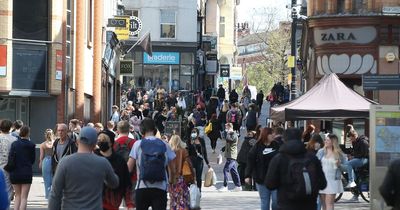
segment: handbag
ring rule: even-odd
[[[205,132],[207,135],[212,132],[212,124],[210,121],[207,126],[205,128]]]
[[[211,168],[209,168],[205,176],[204,185],[204,187],[209,187],[213,185],[213,174],[214,170]]]
[[[4,166],[4,170],[6,170],[7,172],[11,172],[15,169],[16,163],[15,165],[16,157],[16,152],[10,152],[8,159],[8,161],[6,165]]]
[[[194,183],[194,175],[191,169],[191,167],[188,161],[185,159],[182,165],[182,175],[185,181],[185,183],[189,184]]]
[[[190,207],[191,209],[195,209],[200,208],[200,203],[201,193],[199,189],[196,184],[191,184],[189,188],[190,198]]]

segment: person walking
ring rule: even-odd
[[[277,190],[269,190],[264,184],[264,180],[267,173],[269,164],[272,158],[278,153],[279,145],[273,139],[273,129],[264,127],[266,128],[263,128],[255,146],[251,148],[249,152],[246,170],[245,176],[246,178],[245,180],[247,184],[251,184],[251,179],[254,179],[261,201],[261,210],[267,210],[271,209],[273,210],[277,210]]]
[[[114,189],[118,187],[119,181],[118,177],[115,173],[110,163],[104,157],[100,157],[93,153],[97,143],[97,134],[95,128],[83,127],[81,130],[80,135],[77,141],[78,145],[78,152],[61,159],[59,163],[53,179],[53,183],[48,204],[48,209],[77,209],[96,210],[103,209],[102,202],[103,185],[105,182],[107,186]]]
[[[264,95],[262,90],[260,90],[258,94],[256,96],[256,104],[258,107],[258,118],[261,114],[261,112],[264,100]]]
[[[1,130],[0,137],[0,170],[2,170],[7,165],[8,161],[9,153],[12,143],[17,140],[14,136],[10,135],[10,131],[12,126],[12,122],[8,119],[4,119],[0,121],[0,132]],[[9,204],[12,199],[14,190],[11,183],[9,178],[9,174],[10,173],[5,170],[4,170],[4,174],[6,187],[8,195],[8,202]]]
[[[238,140],[239,138],[237,133],[233,130],[233,126],[230,122],[225,125],[225,130],[222,135],[223,140],[227,141],[226,142],[225,149],[225,154],[226,162],[223,170],[224,176],[223,186],[220,190],[221,192],[226,191],[228,191],[227,185],[228,183],[228,173],[230,172],[232,180],[233,180],[235,187],[232,191],[242,191],[241,187],[240,178],[237,168],[237,146]]]
[[[8,210],[10,203],[8,199],[8,195],[6,187],[6,183],[5,176],[3,170],[0,170],[0,210]]]
[[[223,131],[225,127],[226,121],[226,115],[229,110],[229,104],[227,100],[226,99],[223,103],[221,110],[218,115],[218,118],[221,124],[221,131]]]
[[[248,158],[249,152],[254,145],[256,144],[257,140],[255,131],[248,131],[240,148],[237,159],[239,175],[241,179],[240,181],[241,181],[242,186],[245,185],[244,190],[250,190],[253,188],[253,184],[247,185],[246,187],[245,178],[245,174]]]
[[[215,113],[211,115],[211,118],[209,122],[210,124],[211,122],[212,128],[211,132],[206,135],[210,138],[211,143],[211,147],[214,154],[216,149],[217,143],[218,138],[221,138],[221,132],[220,134],[221,128],[221,124],[219,120],[218,121],[217,117]]]
[[[207,164],[208,168],[210,168],[206,147],[204,139],[200,137],[198,128],[193,128],[191,134],[191,138],[189,142],[188,140],[188,148],[189,154],[191,161],[196,173],[196,179],[197,185],[200,191],[201,191],[202,181],[202,175],[204,164],[203,160]]]
[[[400,209],[400,184],[398,180],[400,176],[400,159],[399,159],[392,161],[389,166],[382,184],[379,188],[379,192],[387,205],[393,207],[393,210],[397,210]]]
[[[57,166],[59,162],[64,157],[72,154],[76,152],[78,148],[77,149],[76,140],[72,137],[76,135],[74,133],[71,137],[71,135],[67,135],[68,129],[67,131],[68,128],[66,124],[61,123],[57,125],[57,128],[58,138],[54,141],[53,146],[52,158],[51,162],[52,166],[52,170],[53,174],[55,173]]]
[[[27,206],[27,200],[30,189],[32,183],[32,179],[33,175],[32,167],[35,161],[35,144],[30,141],[30,128],[27,126],[22,126],[20,130],[19,137],[17,141],[12,143],[9,155],[9,160],[13,161],[15,166],[10,172],[10,180],[13,186],[15,193],[14,206],[14,210],[25,210]]]
[[[97,140],[97,144],[98,148],[95,152],[98,156],[104,157],[108,160],[119,179],[118,187],[114,189],[104,185],[103,190],[103,210],[118,210],[121,204],[123,199],[128,210],[134,209],[135,205],[133,199],[132,192],[132,184],[130,179],[130,175],[128,170],[127,163],[122,156],[113,151],[113,147],[115,135],[109,131],[103,131],[98,134]]]
[[[53,149],[54,137],[53,130],[51,129],[46,129],[45,133],[44,134],[45,140],[40,146],[40,148],[39,169],[41,169],[44,183],[45,191],[45,197],[47,200],[50,192],[52,181],[52,169],[51,158]]]
[[[235,89],[234,89],[230,92],[229,97],[229,103],[232,104],[237,103],[239,99],[239,97]]]
[[[246,124],[245,124],[248,131],[253,130],[255,130],[258,124],[258,114],[256,105],[252,103],[252,104],[249,105],[249,110],[246,114],[245,119]]]
[[[170,184],[168,189],[170,200],[170,210],[188,210],[190,205],[189,194],[189,188],[185,181],[182,173],[182,169],[186,161],[189,165],[189,169],[190,168],[193,175],[195,173],[192,166],[190,161],[188,152],[186,149],[186,145],[181,139],[178,135],[172,135],[170,139],[169,143],[171,147],[172,151],[174,151],[177,157],[173,161],[176,168],[169,168],[170,174],[174,174],[174,176],[170,176]]]
[[[319,190],[325,189],[327,182],[320,162],[316,156],[308,153],[307,152],[301,139],[302,132],[296,128],[288,128],[285,133],[284,136],[285,143],[280,148],[278,154],[273,157],[269,164],[268,170],[264,182],[267,188],[271,190],[277,189],[277,202],[279,210],[312,210],[317,208],[317,199]],[[308,187],[311,188],[311,192],[306,193],[304,182],[309,183]],[[307,168],[308,179],[304,180],[304,168]]]
[[[218,101],[219,101],[218,105],[218,109],[220,109],[224,101],[226,96],[224,95],[226,94],[222,84],[219,84],[219,87],[217,93]]]
[[[233,130],[239,133],[240,135],[240,128],[242,120],[242,114],[240,110],[239,105],[238,103],[234,103],[233,105],[232,103],[231,109],[227,112],[226,117],[226,121],[227,123],[231,123],[233,127]]]
[[[321,161],[323,171],[325,175],[327,181],[327,185],[325,189],[320,190],[320,199],[322,206],[322,210],[333,210],[334,208],[335,197],[337,193],[341,193],[344,192],[341,178],[341,174],[340,165],[345,163],[346,159],[344,155],[339,146],[338,137],[334,134],[329,134],[325,139],[325,144],[324,148],[320,149],[317,154],[318,159]]]
[[[166,167],[175,168],[174,162],[172,161],[176,156],[167,143],[155,136],[157,132],[154,120],[145,117],[141,122],[140,127],[140,132],[145,136],[140,140],[136,141],[129,155],[128,168],[131,173],[136,166],[136,172],[138,177],[138,181],[136,185],[136,194],[135,198],[137,210],[148,210],[149,206],[154,210],[163,210],[167,209],[167,199],[168,179]],[[169,174],[169,176],[174,176],[174,174]]]

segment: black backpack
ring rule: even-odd
[[[133,142],[133,139],[129,138],[128,138],[125,142],[124,144],[120,144],[119,142],[114,142],[116,143],[115,152],[123,157],[125,161],[128,161],[130,152],[131,150],[131,148],[129,148],[129,145],[132,140]]]
[[[140,174],[139,181],[144,180],[142,181],[147,181],[151,183],[163,181],[167,181],[165,162],[166,164],[166,154],[167,148],[165,144],[161,139],[157,139],[153,140],[143,139],[140,145],[141,153],[139,166]]]
[[[286,175],[286,183],[289,187],[286,195],[290,200],[297,201],[312,199],[317,197],[319,192],[319,186],[318,179],[317,166],[315,162],[311,158],[305,155],[300,158],[296,158],[288,156],[289,161],[287,174]]]

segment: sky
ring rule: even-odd
[[[286,9],[286,5],[290,3],[290,0],[240,0],[240,4],[237,8],[238,14],[238,23],[247,22],[256,24],[256,28],[262,28],[262,23],[265,22],[265,14],[265,9],[274,9],[274,11],[277,11],[277,21],[286,20],[288,19],[287,16],[291,10]]]

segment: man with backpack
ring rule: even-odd
[[[315,155],[308,154],[301,139],[302,131],[296,128],[290,128],[285,132],[284,137],[285,143],[280,148],[279,153],[270,162],[267,174],[264,181],[267,187],[271,190],[278,189],[278,210],[309,210],[317,208],[317,198],[320,190],[324,189],[327,184],[320,162]]]
[[[143,139],[136,142],[129,155],[128,166],[129,171],[132,172],[136,166],[138,181],[136,187],[136,210],[146,210],[151,206],[153,210],[165,210],[167,207],[167,197],[168,177],[166,169],[167,166],[175,169],[175,167],[172,161],[176,156],[167,143],[155,136],[157,132],[154,120],[145,117],[140,124],[140,132],[144,135]],[[173,173],[168,175],[174,177]]]
[[[238,107],[238,105],[239,104],[236,103],[232,104],[231,108],[227,113],[226,118],[226,122],[228,123],[232,123],[233,127],[233,130],[239,133],[240,133],[240,127],[242,118],[242,114]]]

